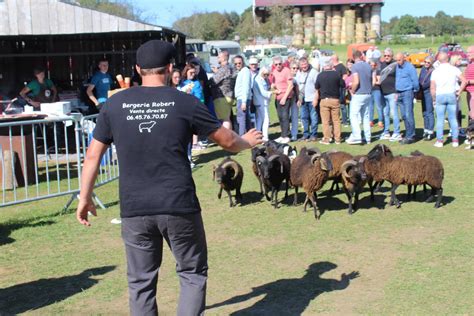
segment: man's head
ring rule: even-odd
[[[437,58],[440,63],[445,63],[449,62],[449,56],[448,54],[444,52],[440,52],[438,55],[438,58]]]
[[[424,65],[426,68],[430,68],[433,64],[434,60],[434,58],[430,56],[427,56],[424,61]]]
[[[282,58],[280,56],[276,56],[274,57],[273,58],[273,64],[275,67],[277,71],[281,71],[283,69]]]
[[[104,59],[101,59],[98,63],[98,67],[101,72],[103,73],[107,73],[109,68],[109,64],[108,60]]]
[[[399,53],[396,54],[395,59],[398,65],[401,66],[405,63],[405,56],[404,54],[399,52]]]
[[[42,82],[44,80],[45,76],[45,70],[42,66],[38,66],[34,68],[33,71],[34,76],[36,77],[38,81]]]
[[[229,52],[227,50],[223,50],[219,52],[218,57],[218,61],[220,65],[227,65],[229,61]]]
[[[250,57],[249,60],[249,69],[254,73],[258,70],[259,62],[257,58],[255,57]]]
[[[339,64],[339,59],[337,55],[335,54],[331,56],[331,60],[334,66],[335,65]]]
[[[358,50],[353,53],[353,58],[355,61],[362,60],[362,57],[363,55],[361,51]]]
[[[384,61],[387,63],[391,63],[393,60],[393,50],[390,48],[386,48],[384,51]]]
[[[333,69],[333,63],[331,59],[324,59],[321,66],[322,66],[324,70],[329,70]]]
[[[151,40],[141,45],[138,49],[136,54],[137,64],[137,70],[141,75],[142,77],[147,76],[169,75],[172,70],[172,63],[176,53],[176,49],[171,43],[159,40]]]
[[[470,61],[474,61],[474,44],[473,46],[469,46],[467,49],[467,54]]]
[[[233,63],[236,70],[239,71],[245,66],[244,61],[242,56],[238,55],[233,58]]]
[[[308,61],[306,57],[303,57],[299,59],[299,69],[303,72],[307,72],[309,68],[309,65]]]

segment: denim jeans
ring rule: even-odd
[[[458,123],[456,117],[456,107],[457,99],[455,93],[452,94],[445,94],[436,96],[436,111],[437,117],[436,130],[436,134],[437,140],[442,141],[443,139],[443,133],[445,113],[447,110],[448,119],[449,123],[452,133],[452,140],[458,140],[458,136],[459,132],[458,127]]]
[[[410,139],[415,139],[415,128],[414,111],[413,109],[414,105],[413,103],[414,93],[411,89],[406,91],[402,91],[398,93],[398,103],[400,107],[402,115],[405,125],[405,138]]]
[[[241,136],[245,134],[250,128],[251,127],[250,112],[250,100],[246,100],[246,109],[244,112],[241,108],[241,106],[243,102],[243,100],[237,100],[237,119],[239,135]]]
[[[433,100],[430,91],[430,89],[426,89],[428,90],[423,91],[422,104],[422,111],[424,122],[424,131],[426,132],[430,131],[431,133],[434,129],[434,123]]]
[[[387,95],[384,95],[382,99],[383,104],[384,122],[384,134],[389,134],[390,130],[390,118],[392,115],[393,121],[393,131],[395,135],[400,135],[400,123],[398,113],[398,109],[397,104],[395,100],[395,93]]]
[[[371,99],[370,98],[369,117],[371,122],[375,121],[374,120],[374,108],[376,108],[378,117],[378,122],[384,122],[384,118],[382,102],[382,96],[381,91],[376,89],[377,90],[372,90]]]
[[[317,136],[318,122],[318,117],[316,109],[313,107],[312,102],[303,102],[301,106],[301,119],[303,123],[303,136],[304,138],[315,137]]]
[[[350,104],[350,119],[351,127],[352,131],[351,138],[355,140],[362,140],[361,136],[360,123],[361,119],[363,124],[364,134],[366,141],[371,141],[371,135],[369,115],[369,109],[371,94],[364,94],[358,95],[356,94],[352,96]]]
[[[291,99],[287,100],[286,101],[284,105],[280,105],[280,100],[275,99],[275,105],[280,124],[281,132],[281,137],[285,137],[284,138],[288,137],[289,129],[289,119],[291,103]]]
[[[291,138],[296,139],[298,134],[298,132],[299,108],[295,99],[292,99],[291,108],[290,107],[291,127]]]

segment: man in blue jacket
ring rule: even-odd
[[[250,128],[251,121],[250,120],[250,111],[251,89],[251,74],[249,69],[244,63],[244,59],[240,56],[235,56],[233,59],[235,69],[238,73],[236,79],[234,90],[237,103],[237,119],[239,135],[244,135]]]
[[[406,61],[403,53],[398,53],[396,56],[397,67],[396,68],[396,88],[398,95],[398,101],[405,124],[405,137],[399,142],[402,144],[410,144],[415,142],[415,126],[414,113],[413,109],[414,105],[413,101],[414,95],[419,89],[419,84],[416,69],[412,64]]]

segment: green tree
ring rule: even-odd
[[[403,15],[400,19],[398,23],[393,27],[392,33],[395,35],[418,34],[420,33],[420,30],[416,20],[413,16],[409,15]]]
[[[287,6],[282,6],[276,5],[269,8],[268,14],[264,20],[258,20],[257,29],[257,34],[265,38],[272,39],[272,38],[284,35],[291,34],[292,30],[291,7]]]
[[[178,20],[173,24],[173,28],[184,33],[189,37],[194,38],[200,38],[206,40],[219,40],[230,39],[234,31],[232,24],[227,15],[216,12],[211,12],[207,13],[196,13],[188,17],[182,18]]]

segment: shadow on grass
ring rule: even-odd
[[[228,152],[224,150],[220,149],[219,149],[207,152],[203,152],[198,155],[197,156],[196,163],[199,167],[200,164],[205,164],[209,162],[224,158],[228,156],[231,157],[235,155],[235,153]],[[217,164],[219,162],[216,162],[216,166]]]
[[[329,262],[318,262],[310,265],[302,278],[282,279],[253,288],[251,292],[233,297],[227,300],[207,307],[209,309],[244,302],[262,295],[266,295],[263,298],[251,306],[231,313],[230,315],[299,315],[303,313],[312,300],[316,298],[321,294],[333,291],[346,289],[349,285],[351,281],[360,275],[356,270],[348,274],[343,273],[340,280],[322,278],[321,275],[336,268],[336,264]]]
[[[100,281],[91,277],[103,275],[115,269],[115,266],[104,266],[85,270],[80,274],[56,278],[42,279],[26,283],[15,285],[8,288],[0,289],[0,314],[18,314],[37,309],[62,301],[89,288],[97,284]]]
[[[264,196],[265,195],[260,194],[260,192],[250,191],[248,192],[243,192],[242,195],[242,206],[248,205],[256,203],[259,203],[266,200]]]
[[[16,240],[10,237],[10,236],[13,231],[25,228],[38,227],[55,224],[56,222],[52,220],[41,219],[35,218],[30,219],[18,221],[8,222],[4,224],[0,224],[0,246],[11,243]]]

